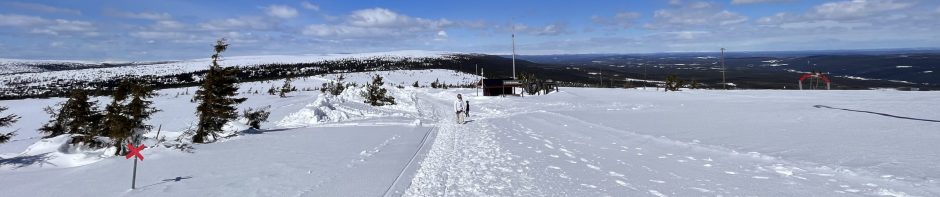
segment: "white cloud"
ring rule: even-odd
[[[44,24],[49,23],[49,20],[40,17],[30,16],[11,14],[8,15],[4,14],[0,14],[0,26],[30,26]]]
[[[156,21],[154,25],[152,26],[154,29],[163,30],[171,30],[182,29],[186,27],[186,25],[180,22],[172,20],[159,20],[161,21]]]
[[[104,12],[108,15],[125,18],[135,19],[154,20],[168,20],[172,19],[172,15],[165,12],[161,13],[155,12],[141,12],[137,13],[129,12],[125,12],[113,10],[108,10]]]
[[[366,9],[354,11],[348,18],[348,22],[350,25],[367,27],[385,27],[404,26],[408,27],[421,26],[431,28],[440,28],[454,24],[452,22],[446,19],[440,19],[436,20],[412,17],[400,14],[384,8],[372,8],[370,9]]]
[[[536,35],[559,35],[564,34],[569,32],[566,25],[563,23],[557,23],[555,24],[550,24],[543,27],[533,32],[532,33]]]
[[[732,0],[730,3],[735,5],[748,4],[768,3],[774,3],[783,2],[794,1],[792,0]]]
[[[852,29],[862,27],[869,27],[873,25],[868,23],[854,22],[841,22],[830,20],[823,20],[821,21],[811,21],[799,22],[785,23],[780,25],[781,28],[788,29],[810,29],[829,28],[833,28]]]
[[[44,34],[53,36],[57,36],[59,35],[58,32],[47,29],[34,29],[30,30],[30,33],[37,34]]]
[[[205,23],[200,24],[199,27],[204,30],[235,30],[258,29],[269,29],[275,26],[274,22],[265,20],[259,17],[240,17],[238,18],[230,18],[217,20],[213,20]]]
[[[677,32],[667,32],[666,34],[674,36],[674,38],[679,39],[690,40],[698,38],[700,36],[709,34],[711,32],[703,31],[681,31]]]
[[[444,41],[448,39],[448,34],[443,30],[439,31],[438,31],[436,35],[434,40],[439,41]]]
[[[359,26],[341,25],[316,24],[307,26],[302,32],[305,35],[309,35],[321,37],[344,37],[348,38],[393,37],[399,35],[404,32],[399,32],[388,30],[390,29],[363,27]]]
[[[60,13],[77,15],[81,15],[81,12],[79,10],[64,8],[56,7],[40,4],[33,3],[15,2],[5,2],[4,5],[21,10],[28,10],[47,13]]]
[[[0,15],[0,26],[5,26],[33,27],[29,32],[29,33],[50,35],[57,36],[62,32],[84,32],[83,35],[90,36],[97,36],[96,28],[93,23],[84,21],[57,19],[53,20],[48,20],[36,17],[6,17]],[[5,19],[16,19],[14,20],[3,20]]]
[[[267,15],[274,17],[286,19],[293,18],[297,16],[299,12],[295,9],[291,7],[284,5],[271,5],[269,6],[264,8],[265,11]]]
[[[897,2],[894,0],[852,0],[850,1],[843,1],[826,3],[816,6],[811,14],[813,16],[828,19],[852,19],[865,17],[885,12],[898,10],[910,7],[914,5],[914,3],[908,2]]]
[[[372,8],[370,9],[356,10],[346,17],[344,21],[336,24],[316,24],[305,27],[301,32],[305,35],[321,37],[346,38],[391,39],[415,38],[441,32],[442,29],[456,24],[446,19],[428,19],[408,16],[383,8]]]
[[[73,21],[61,19],[56,19],[54,24],[47,27],[49,29],[55,31],[68,31],[77,32],[92,31],[97,30],[91,22],[83,21]]]
[[[187,35],[179,32],[169,32],[147,31],[142,31],[140,32],[132,32],[131,35],[138,38],[147,39],[167,40],[174,39],[179,39],[187,37]]]
[[[598,24],[613,26],[617,26],[625,28],[631,27],[635,24],[638,19],[642,17],[641,13],[633,12],[617,12],[613,17],[609,18],[604,17],[600,16],[592,16],[591,21]]]
[[[320,6],[306,1],[302,1],[304,2],[301,2],[301,6],[305,9],[316,11],[318,11],[320,10]]]
[[[747,21],[749,17],[726,10],[722,10],[715,5],[707,2],[694,2],[680,5],[676,8],[656,10],[653,17],[653,21],[644,26],[651,29],[686,28],[709,28],[717,26],[723,26],[743,23]]]

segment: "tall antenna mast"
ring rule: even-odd
[[[725,64],[725,60],[724,51],[726,50],[725,48],[721,48],[721,56],[722,76],[722,80],[723,88],[726,89],[727,89],[726,77],[725,76],[726,69]]]
[[[512,79],[516,79],[516,74],[515,57],[515,40],[514,33],[515,27],[513,23],[512,44],[512,57],[513,75]]]

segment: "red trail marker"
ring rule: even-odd
[[[129,151],[127,155],[126,156],[125,155],[126,159],[130,159],[132,157],[138,157],[136,158],[142,161],[145,158],[139,152],[146,148],[145,147],[144,145],[139,145],[139,146],[135,148],[133,145],[129,144],[127,144],[127,147]]]
[[[134,147],[131,143],[126,144],[126,145],[128,149],[129,153],[125,156],[127,160],[128,159],[132,157],[136,157],[134,161],[133,175],[132,178],[132,189],[136,189],[136,179],[137,161],[138,159],[142,161],[145,158],[139,152],[146,148],[145,147],[144,145],[139,145],[138,147]]]

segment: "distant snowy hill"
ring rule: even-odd
[[[101,89],[107,90],[113,84],[124,78],[142,79],[161,87],[190,86],[197,82],[199,77],[210,66],[210,58],[162,62],[102,63],[75,61],[41,60],[22,60],[0,59],[0,66],[4,71],[0,76],[0,98],[14,98],[60,96],[72,88]],[[447,52],[410,50],[375,53],[341,54],[279,55],[223,57],[221,64],[224,67],[239,67],[245,75],[239,75],[245,80],[280,78],[291,76],[307,76],[337,71],[341,72],[371,70],[380,70],[443,67],[447,65],[446,61],[455,59],[455,53]]]

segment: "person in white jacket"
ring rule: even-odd
[[[463,101],[462,96],[461,94],[457,94],[457,99],[454,104],[454,108],[456,113],[457,120],[456,118],[458,124],[464,124],[464,118],[465,110],[467,107],[466,103]]]

